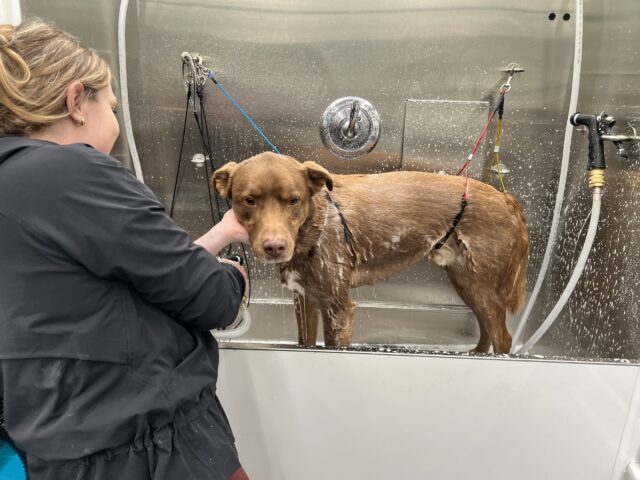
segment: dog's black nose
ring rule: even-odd
[[[285,240],[281,239],[270,239],[264,241],[263,245],[263,249],[267,255],[273,258],[276,258],[280,256],[284,253],[286,246]]]

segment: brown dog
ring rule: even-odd
[[[216,171],[213,177],[214,186],[221,196],[232,199],[236,216],[248,231],[254,254],[261,261],[279,264],[282,282],[295,292],[294,297],[300,345],[315,345],[318,317],[323,321],[325,346],[345,346],[351,343],[354,303],[349,294],[351,288],[385,279],[426,256],[445,268],[458,294],[476,315],[480,326],[481,336],[475,351],[487,352],[492,345],[495,353],[508,353],[511,346],[511,337],[506,327],[506,310],[517,311],[524,299],[528,252],[528,236],[522,208],[513,197],[479,181],[469,180],[469,201],[452,233],[444,240],[460,210],[466,180],[462,177],[420,172],[399,172],[365,175],[333,175],[313,162],[300,163],[289,157],[268,152],[252,157],[239,164],[231,162]],[[440,240],[445,244],[436,249]]]

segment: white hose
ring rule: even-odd
[[[125,133],[136,177],[142,182],[144,181],[140,162],[133,133],[129,106],[126,59],[126,46],[125,37],[126,19],[129,0],[121,0],[118,18],[118,62],[120,78],[120,91]]]
[[[248,308],[242,307],[239,312],[237,317],[231,325],[224,330],[213,330],[212,333],[217,340],[225,340],[235,338],[245,334],[250,329],[251,323],[251,316]]]
[[[627,470],[629,477],[630,480],[640,480],[640,464],[633,462],[628,464]]]
[[[523,333],[532,309],[536,301],[546,275],[555,246],[560,217],[562,208],[567,177],[572,138],[574,128],[571,124],[568,115],[566,123],[561,167],[557,193],[552,221],[544,257],[535,285],[520,319],[513,339],[512,354]],[[574,42],[574,57],[571,92],[568,110],[570,114],[576,111],[580,83],[583,28],[583,0],[576,0],[576,22]]]
[[[19,0],[5,0],[0,2],[2,8],[0,12],[0,24],[10,24],[14,26],[18,26],[22,21],[21,9]]]
[[[570,279],[556,304],[548,316],[537,330],[526,343],[515,349],[513,353],[524,354],[537,343],[540,338],[546,333],[562,310],[572,293],[583,271],[589,257],[590,251],[594,241],[597,230],[598,222],[600,214],[601,200],[602,193],[600,187],[594,187],[592,193],[593,198],[591,216],[590,222],[583,247]]]

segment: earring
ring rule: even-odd
[[[84,118],[80,118],[77,123],[78,123],[79,126],[84,126],[85,122]]]

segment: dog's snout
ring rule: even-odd
[[[286,243],[284,239],[268,239],[264,241],[262,246],[265,253],[270,257],[275,259],[283,254],[286,248]]]

